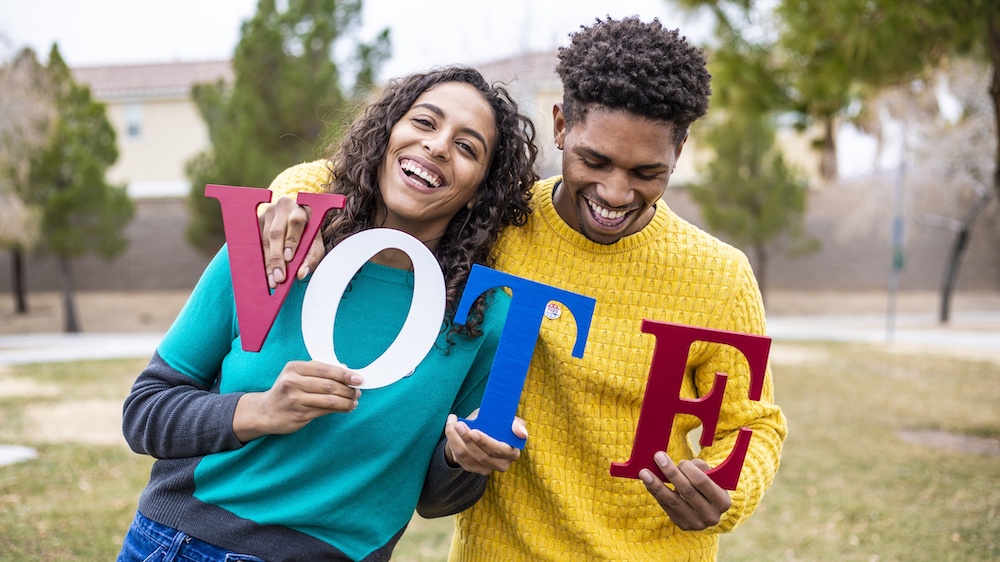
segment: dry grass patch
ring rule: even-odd
[[[913,440],[900,437],[907,434],[968,436],[1000,441],[1000,371],[994,362],[910,350],[904,354],[877,345],[834,344],[822,346],[828,351],[825,362],[784,364],[775,356],[776,394],[789,419],[789,435],[777,479],[754,518],[723,539],[719,561],[783,560],[792,561],[922,562],[995,560],[1000,557],[1000,456],[948,449],[933,439]]]

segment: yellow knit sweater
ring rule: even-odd
[[[730,375],[713,445],[698,454],[714,467],[730,455],[739,427],[749,427],[753,434],[737,490],[731,492],[733,505],[718,526],[701,532],[684,532],[675,527],[640,481],[609,476],[610,464],[629,459],[656,338],[639,329],[644,319],[764,335],[765,321],[759,290],[745,255],[679,218],[661,201],[653,219],[643,230],[612,245],[595,244],[564,224],[551,203],[558,176],[535,184],[534,211],[526,226],[505,230],[497,247],[499,270],[595,298],[597,303],[583,360],[570,355],[577,331],[571,312],[564,308],[557,319],[544,319],[517,413],[526,420],[530,435],[521,457],[508,472],[492,474],[485,495],[474,507],[458,516],[451,561],[611,560],[615,561],[715,561],[719,533],[729,531],[753,512],[776,474],[787,421],[774,403],[770,368],[760,403],[748,400],[749,368],[741,353],[726,345],[698,343],[692,348],[682,395],[692,399],[709,392],[717,371]],[[698,425],[696,418],[682,414],[675,423],[667,452],[676,461],[695,456],[686,435]],[[304,188],[302,170],[271,186],[279,195]]]

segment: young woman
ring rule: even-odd
[[[353,125],[330,164],[326,191],[346,196],[345,208],[331,212],[322,234],[328,251],[356,233],[374,228],[396,228],[420,240],[435,255],[445,278],[446,315],[434,345],[410,375],[388,386],[358,391],[364,379],[351,369],[310,360],[299,324],[309,277],[295,281],[259,353],[241,349],[227,250],[215,257],[124,403],[124,435],[134,451],[158,458],[118,560],[319,560],[387,560],[419,501],[421,514],[444,515],[469,507],[481,494],[483,480],[469,479],[458,463],[475,472],[506,468],[503,460],[484,465],[458,460],[441,436],[449,415],[469,416],[479,404],[507,311],[508,297],[500,290],[480,298],[463,326],[451,321],[473,263],[492,265],[492,247],[502,227],[525,223],[534,176],[534,129],[502,87],[489,85],[477,71],[453,66],[393,82]],[[335,342],[339,359],[346,365],[366,365],[382,354],[397,336],[411,304],[414,282],[413,266],[404,252],[388,250],[378,253],[356,273],[338,305]],[[298,173],[315,174],[315,166],[286,170],[284,181]],[[498,458],[510,457],[510,451],[495,451]]]

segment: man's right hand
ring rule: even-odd
[[[286,271],[287,263],[291,261],[300,243],[304,231],[310,217],[310,209],[299,205],[290,197],[281,197],[267,207],[259,217],[267,277],[269,285],[272,289],[288,278]],[[311,243],[305,259],[296,273],[296,278],[303,279],[312,271],[314,271],[325,254],[321,231]]]

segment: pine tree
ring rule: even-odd
[[[770,254],[778,249],[776,245],[779,240],[787,242],[786,251],[805,252],[816,250],[818,243],[805,233],[803,223],[808,196],[807,185],[786,163],[775,141],[774,126],[765,115],[751,111],[731,111],[706,123],[707,131],[701,131],[700,139],[704,146],[714,151],[714,158],[706,164],[701,181],[687,187],[693,198],[699,205],[703,216],[710,229],[730,238],[733,243],[747,245],[752,251],[756,274],[762,293],[766,295],[767,268]]]
[[[25,195],[27,203],[38,205],[42,210],[42,224],[39,250],[54,255],[60,264],[63,276],[64,330],[77,333],[81,329],[76,312],[74,283],[71,259],[95,253],[109,260],[123,252],[127,245],[123,230],[133,216],[134,208],[123,186],[108,184],[105,173],[118,157],[115,133],[107,118],[104,105],[94,100],[88,87],[76,84],[55,44],[50,53],[47,69],[58,109],[55,125],[46,147],[32,163],[29,184],[31,191]]]
[[[218,202],[204,196],[205,184],[212,183],[266,188],[277,173],[289,166],[320,156],[327,144],[338,138],[355,105],[342,89],[340,68],[333,58],[335,44],[351,33],[360,23],[362,0],[289,0],[280,11],[273,0],[261,0],[256,15],[243,24],[241,38],[233,59],[235,82],[230,90],[220,83],[196,86],[192,94],[208,127],[212,147],[188,162],[188,174],[192,181],[189,203],[193,216],[186,235],[194,246],[208,253],[218,250],[224,239]],[[375,69],[388,55],[389,41],[387,32],[383,32],[372,44],[357,44],[354,66],[358,67],[356,85],[361,92],[369,85]]]

